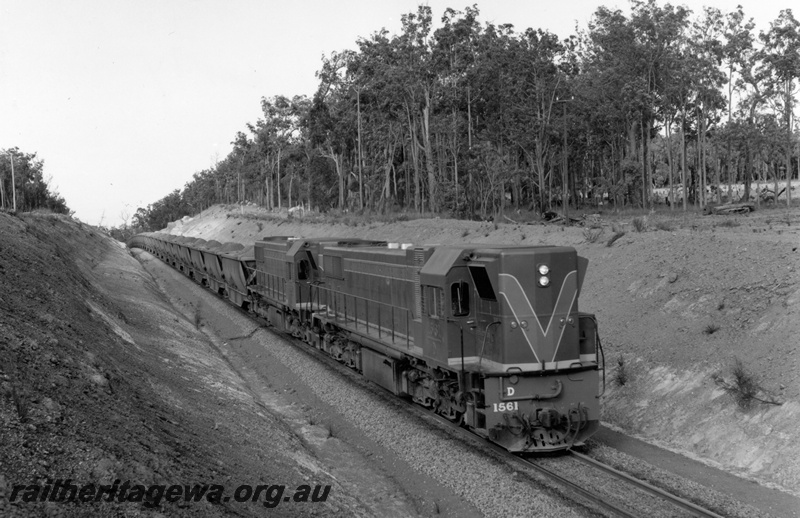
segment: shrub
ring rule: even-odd
[[[741,360],[735,357],[733,366],[731,368],[731,378],[729,382],[719,373],[712,374],[712,378],[716,384],[733,397],[737,404],[741,409],[746,410],[750,408],[754,401],[760,402],[765,404],[782,405],[782,402],[778,401],[763,388],[753,374],[746,370]]]
[[[720,326],[716,324],[712,323],[711,323],[707,325],[706,326],[703,332],[708,335],[712,335],[720,329]]]
[[[626,364],[623,356],[619,356],[617,359],[617,367],[614,373],[613,380],[616,383],[621,386],[624,386],[629,380],[629,375],[626,369]]]
[[[587,228],[583,230],[583,235],[586,241],[590,243],[595,243],[603,233],[603,228]]]
[[[672,231],[675,229],[671,222],[665,221],[660,221],[655,224],[655,227],[659,230],[668,231]]]

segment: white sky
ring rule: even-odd
[[[228,154],[237,131],[244,131],[261,116],[260,99],[277,95],[313,95],[317,85],[316,75],[323,54],[355,47],[355,41],[385,27],[393,34],[400,31],[400,15],[417,10],[418,0],[69,0],[0,0],[0,149],[19,147],[22,152],[35,153],[45,162],[44,172],[78,218],[91,224],[120,225],[124,217],[184,186],[194,173],[208,168]],[[447,1],[429,0],[436,22],[448,6],[458,10],[478,2],[481,22],[510,23],[520,32],[529,27],[547,29],[563,38],[574,32],[576,21],[583,28],[599,4],[629,10],[627,1],[569,0],[558,2],[538,0]],[[697,13],[702,5],[714,5],[728,12],[741,3],[747,16],[753,17],[761,30],[792,2],[772,0],[708,0],[702,3],[686,2]]]

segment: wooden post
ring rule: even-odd
[[[13,152],[9,152],[11,160],[12,185],[13,210],[16,213],[16,197],[15,180],[14,161],[14,157]]]

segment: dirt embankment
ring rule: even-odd
[[[360,504],[316,466],[302,441],[254,397],[241,377],[235,372],[198,328],[197,323],[175,311],[137,261],[118,242],[78,222],[56,215],[0,215],[0,481],[0,516],[107,516],[172,515],[181,516],[264,515],[263,503],[211,502],[207,501],[167,503],[156,491],[143,496],[130,489],[123,501],[103,495],[101,501],[79,504],[43,502],[30,486],[69,480],[76,486],[125,484],[221,484],[229,498],[238,484],[283,484],[292,489],[303,484],[333,484],[328,502],[311,505],[284,501],[270,515],[350,515],[361,510]],[[9,501],[17,485],[26,485],[25,491],[17,491],[15,504]]]
[[[420,244],[473,242],[570,245],[591,261],[581,298],[581,310],[597,313],[608,366],[606,394],[603,398],[604,420],[610,425],[660,445],[800,495],[800,338],[800,209],[764,209],[748,216],[704,216],[665,212],[644,216],[645,231],[636,232],[632,216],[604,215],[599,218],[603,232],[594,243],[585,228],[555,225],[475,222],[437,219],[364,223],[356,217],[333,224],[266,213],[254,207],[217,207],[170,225],[169,233],[248,244],[262,236],[277,235],[362,237]],[[738,359],[745,371],[762,389],[757,396],[783,403],[775,406],[754,401],[744,409],[718,383],[735,383],[732,368]],[[625,235],[606,247],[614,229],[625,231]],[[618,383],[624,373],[625,385]]]

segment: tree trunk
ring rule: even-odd
[[[360,210],[363,210],[364,206],[363,191],[363,169],[362,146],[362,131],[361,120],[360,97],[360,89],[357,89],[357,142],[358,162],[359,184],[359,200]]]
[[[423,108],[422,127],[423,147],[425,155],[428,181],[428,204],[430,212],[436,212],[439,208],[437,204],[437,183],[430,131],[430,92],[426,88],[425,93],[425,104]]]
[[[671,138],[671,132],[672,116],[669,116],[665,126],[667,142],[667,155],[669,175],[669,183],[670,187],[669,200],[670,210],[674,210],[674,162],[672,153]]]
[[[774,178],[774,204],[776,207],[778,203],[779,185],[780,176],[778,163],[775,161],[773,161],[772,166]]]
[[[648,177],[649,161],[648,157],[649,125],[648,119],[643,113],[641,124],[642,150],[642,208],[648,208],[648,189],[649,191]]]
[[[418,150],[418,145],[414,121],[412,119],[410,107],[406,104],[405,109],[406,107],[407,122],[409,129],[410,142],[409,146],[412,160],[414,175],[414,207],[417,212],[421,211],[420,175],[419,169]]]
[[[682,193],[682,202],[683,212],[687,211],[687,193],[688,191],[686,169],[686,153],[685,130],[685,105],[683,108],[680,133],[681,145],[681,171]]]
[[[281,184],[280,180],[281,176],[281,151],[280,147],[278,151],[277,168],[276,186],[277,194],[277,199],[278,209],[280,210],[282,206],[281,201]]]
[[[787,208],[791,208],[791,191],[792,169],[791,157],[792,145],[792,108],[793,100],[791,88],[793,81],[787,80],[785,83],[785,101],[787,133],[786,152],[785,160],[786,158],[786,194]]]

